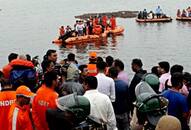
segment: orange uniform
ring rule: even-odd
[[[96,76],[97,74],[97,69],[96,64],[88,64],[87,66],[88,72],[88,76]]]
[[[12,66],[9,64],[11,63],[7,64],[7,65],[3,67],[2,71],[5,78],[8,79],[9,79],[11,70],[12,70]]]
[[[49,88],[44,85],[42,85],[38,90],[32,104],[32,115],[34,122],[34,124],[36,128],[36,130],[49,130],[48,125],[46,121],[46,115],[45,115],[47,108],[51,108],[52,109],[56,108],[56,99],[58,98],[58,94],[53,90]]]
[[[115,17],[111,17],[113,18],[110,18],[111,28],[113,31],[116,27],[116,21]]]
[[[11,105],[15,102],[16,96],[16,95],[15,91],[6,91],[8,90],[0,92],[0,130],[8,130],[8,125],[9,127],[8,120],[8,116]]]
[[[103,16],[102,19],[102,24],[105,28],[107,25],[107,16]]]
[[[13,103],[10,109],[8,119],[9,121],[8,130],[33,130],[32,123],[31,119],[29,115],[30,115],[30,109],[29,105],[26,105],[22,107],[17,105],[17,104],[14,103],[14,105]],[[2,129],[5,130],[7,129]]]

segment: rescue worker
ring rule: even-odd
[[[116,19],[113,15],[110,19],[111,28],[113,31],[116,27]]]
[[[56,88],[58,84],[57,73],[55,71],[51,71],[46,73],[45,72],[44,79],[44,84],[38,89],[36,94],[37,94],[34,99],[32,105],[32,115],[34,122],[34,124],[36,128],[36,130],[49,130],[48,125],[46,121],[45,111],[49,108],[53,109],[56,108],[56,104],[55,100],[58,98],[58,94],[55,92],[55,88]]]
[[[96,65],[97,61],[97,53],[95,52],[90,52],[89,55],[89,64],[87,66],[88,72],[88,76],[93,76],[97,75],[97,69]]]
[[[100,35],[102,32],[102,26],[100,25],[97,25],[93,26],[93,34],[98,35]]]
[[[65,33],[64,25],[63,27],[62,25],[59,29],[60,36],[63,36]]]
[[[9,112],[8,121],[9,121],[8,130],[33,130],[31,117],[30,112],[30,107],[29,105],[31,97],[35,96],[34,95],[27,86],[21,85],[23,86],[19,86],[16,91],[16,100],[14,104],[12,104]],[[5,130],[4,128],[3,130]]]
[[[0,82],[1,84],[2,89],[0,93],[0,111],[1,109],[0,116],[0,124],[4,124],[2,125],[0,125],[0,130],[8,130],[8,115],[11,105],[15,102],[16,96],[15,90],[14,92],[12,89],[12,87],[10,81],[8,79],[4,79],[2,78]]]

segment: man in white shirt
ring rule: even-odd
[[[116,124],[116,120],[114,112],[111,101],[110,100],[108,96],[99,92],[98,93],[97,86],[98,83],[96,77],[91,76],[87,76],[84,81],[83,86],[85,90],[86,91],[84,95],[90,102],[91,107],[90,114],[90,115],[95,117],[99,119],[103,122],[107,124],[107,130],[117,130]]]
[[[98,83],[97,90],[102,93],[107,95],[110,98],[111,102],[115,102],[115,84],[113,79],[105,75],[104,73],[106,70],[106,63],[104,62],[98,62],[97,64],[97,68],[98,74],[96,76]]]

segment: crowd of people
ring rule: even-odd
[[[69,53],[66,59],[59,62],[57,60],[57,54],[56,50],[49,49],[44,56],[42,63],[39,63],[38,57],[31,58],[31,55],[20,55],[12,52],[8,57],[9,63],[3,67],[0,73],[0,127],[1,130],[62,130],[85,129],[114,130],[140,130],[144,129],[149,130],[189,130],[189,122],[191,106],[191,73],[185,72],[183,66],[177,64],[170,66],[169,61],[161,61],[149,70],[144,70],[142,61],[138,58],[132,59],[131,66],[134,75],[131,81],[125,70],[125,66],[122,60],[113,58],[112,56],[108,56],[104,59],[95,52],[89,52],[89,63],[79,65],[73,53]],[[87,123],[81,123],[85,121]]]
[[[149,12],[148,13],[146,9],[144,9],[144,10],[139,12],[138,15],[138,19],[147,19],[162,18],[167,18],[166,13],[165,15],[160,7],[159,5],[155,10],[155,12],[152,11],[152,10]]]
[[[114,16],[108,17],[105,15],[103,16],[99,16],[91,17],[86,20],[76,20],[76,24],[75,22],[73,30],[69,25],[65,28],[63,27],[65,26],[61,26],[59,29],[60,38],[66,37],[64,36],[70,34],[71,37],[73,33],[73,36],[79,36],[90,35],[94,34],[99,35],[105,31],[106,30],[114,30],[116,27],[116,18]],[[69,33],[72,32],[72,34]]]
[[[183,8],[182,13],[180,9],[177,10],[177,17],[191,17],[191,9],[190,5],[187,9],[184,9]]]

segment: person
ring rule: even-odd
[[[63,36],[64,36],[65,32],[64,26],[61,26],[59,29],[60,37]]]
[[[165,116],[162,116],[158,122],[156,127],[155,130],[182,130],[181,124],[179,120],[179,119],[176,118],[176,117],[168,115],[163,115]]]
[[[182,12],[181,17],[187,17],[187,13],[185,9],[183,9]]]
[[[82,84],[85,78],[86,76],[87,78],[88,72],[87,65],[85,64],[83,64],[79,66],[78,69],[80,70],[79,83],[81,83]]]
[[[115,29],[117,25],[116,24],[116,19],[112,14],[112,17],[110,19],[111,29],[114,30]]]
[[[19,86],[16,91],[16,100],[14,104],[12,104],[10,109],[8,119],[9,123],[8,128],[9,126],[8,130],[33,130],[31,115],[30,110],[30,101],[31,99],[34,95],[27,86],[21,85],[23,86]],[[5,125],[4,123],[3,125]]]
[[[155,13],[158,19],[159,18],[160,18],[162,14],[162,8],[161,10],[160,6],[158,6],[155,11]]]
[[[129,79],[127,74],[124,70],[124,64],[120,59],[116,59],[116,61],[115,59],[112,66],[115,67],[118,71],[118,77],[117,78],[121,80],[122,80],[128,84],[129,84]]]
[[[150,19],[154,19],[155,13],[154,15],[153,11],[150,11],[148,14],[148,18]]]
[[[58,98],[58,94],[55,91],[56,86],[57,88],[58,82],[58,76],[56,72],[55,71],[51,71],[46,73],[45,72],[44,79],[44,84],[38,89],[35,97],[32,104],[32,116],[34,123],[35,128],[38,130],[48,130],[48,125],[46,121],[45,113],[47,108],[52,108],[52,109],[56,108],[56,99]]]
[[[165,84],[168,79],[170,79],[170,73],[169,72],[170,66],[169,62],[165,61],[162,61],[158,63],[158,72],[160,76],[159,79],[160,83],[159,88],[159,92],[163,92],[165,89]]]
[[[97,53],[95,52],[89,52],[89,64],[87,64],[88,74],[88,76],[96,76],[98,72],[97,71],[96,62],[97,64]]]
[[[82,20],[80,20],[78,24],[76,26],[76,30],[78,34],[78,36],[83,36],[84,35],[83,31],[84,27],[84,24]]]
[[[131,81],[129,88],[130,98],[132,104],[136,99],[135,92],[135,88],[138,83],[142,80],[143,75],[147,73],[147,71],[142,69],[143,64],[141,60],[141,59],[136,58],[134,59],[133,59],[131,63],[131,67],[133,71],[134,72],[135,72],[133,79]],[[131,106],[132,108],[130,109],[133,109],[133,106]]]
[[[9,79],[11,70],[12,70],[12,66],[10,64],[12,60],[17,59],[18,55],[19,54],[14,53],[10,53],[8,57],[8,59],[9,63],[2,68],[2,72],[3,72],[5,78]]]
[[[113,66],[112,65],[114,61],[113,57],[111,56],[107,56],[105,59],[106,64],[107,62],[106,73],[104,74],[108,75],[109,71],[109,68]]]
[[[147,19],[147,14],[148,16],[147,11],[145,8],[143,11],[143,19]]]
[[[46,72],[54,70],[54,63],[53,62],[49,60],[45,60],[44,63],[43,61],[41,65],[43,73],[47,73]]]
[[[188,17],[191,17],[191,7],[190,6],[186,9],[188,13]]]
[[[16,93],[12,88],[12,86],[9,80],[4,78],[3,77],[0,81],[0,86],[1,84],[2,90],[0,92],[0,108],[1,112],[0,113],[0,120],[1,124],[0,122],[1,126],[0,124],[0,130],[8,130],[8,125],[9,127],[8,120],[8,116],[11,105],[15,102],[16,98]]]
[[[111,102],[115,102],[115,84],[113,79],[105,75],[106,67],[106,63],[104,62],[98,62],[97,65],[98,74],[95,76],[97,79],[98,84],[97,89],[100,92],[107,95],[110,98]]]
[[[171,77],[171,81],[172,85],[171,89],[169,89],[163,92],[162,95],[169,100],[168,111],[168,115],[171,115],[177,117],[180,121],[181,122],[182,130],[189,130],[189,128],[187,122],[189,117],[189,113],[188,104],[186,96],[185,96],[178,92],[182,88],[183,84],[183,74],[179,72],[175,72],[177,73],[173,73]]]
[[[116,125],[116,120],[114,112],[111,101],[110,101],[109,97],[104,94],[99,92],[97,89],[98,83],[97,78],[92,76],[87,76],[89,77],[86,77],[84,82],[83,85],[84,88],[86,92],[85,91],[84,97],[86,97],[90,102],[90,115],[91,115],[101,120],[107,124],[107,130],[117,130]]]
[[[109,70],[109,77],[110,77],[114,80],[115,84],[116,98],[115,102],[113,102],[113,106],[116,118],[117,124],[117,126],[118,130],[129,130],[130,128],[130,120],[129,115],[130,111],[128,103],[129,104],[130,104],[129,99],[129,95],[128,84],[126,83],[122,80],[117,79],[118,73],[117,69],[113,67],[112,66]],[[122,104],[124,105],[121,105]]]
[[[71,27],[70,27],[68,24],[66,28],[65,31],[66,29],[65,33],[68,33],[72,31]]]
[[[138,14],[138,19],[142,19],[143,17],[143,12],[141,10]]]
[[[181,17],[181,12],[179,8],[177,11],[177,17]]]

